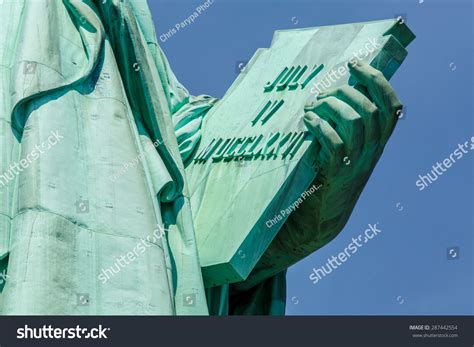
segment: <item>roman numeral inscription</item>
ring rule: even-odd
[[[284,103],[284,99],[280,99],[282,100],[272,102],[268,101],[267,103],[254,119],[251,123],[252,123],[252,126],[256,125],[260,118],[263,126],[280,108]],[[264,116],[263,118],[261,117]]]
[[[286,157],[293,158],[307,137],[308,132],[291,132],[284,134],[278,132],[265,135],[264,134],[249,137],[237,138],[214,138],[209,145],[200,151],[193,161],[196,163],[203,163],[210,159],[214,162],[237,160],[276,159],[279,157],[284,160]]]
[[[194,163],[198,164],[202,164],[210,160],[214,163],[236,160],[277,159],[293,158],[309,134],[305,131],[297,131],[288,133],[272,132],[266,135],[262,134],[244,137],[224,138],[213,138],[211,142],[200,151],[194,159]],[[263,89],[263,93],[288,91],[303,90],[324,68],[324,64],[314,65],[310,71],[308,65],[284,67],[275,79],[266,83]],[[268,100],[260,109],[250,123],[252,127],[261,126],[265,126],[270,119],[278,114],[285,102],[284,98],[280,98],[275,100]]]
[[[290,91],[298,89],[299,85],[303,89],[321,72],[324,67],[324,63],[319,65],[314,65],[312,70],[304,80],[300,83],[301,78],[306,72],[308,68],[308,65],[300,66],[284,67],[280,74],[276,78],[273,82],[268,81],[264,88],[264,94],[272,91],[276,88],[276,92],[280,92],[288,88]]]

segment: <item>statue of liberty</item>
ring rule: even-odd
[[[331,241],[343,228],[395,125],[401,105],[395,93],[380,71],[362,62],[350,66],[351,75],[363,86],[358,89],[347,86],[326,91],[310,104],[300,106],[305,112],[304,121],[314,139],[320,167],[317,183],[322,187],[291,214],[248,278],[243,282],[205,289],[201,272],[184,169],[193,159],[200,139],[202,120],[218,100],[206,95],[192,96],[178,81],[158,44],[152,19],[145,0],[5,0],[0,9],[0,204],[0,313],[4,315],[136,315],[285,314],[285,269]],[[342,160],[349,153],[352,161],[361,164],[347,167]]]

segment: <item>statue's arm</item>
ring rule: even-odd
[[[201,130],[203,119],[209,110],[218,100],[207,95],[201,95],[199,96],[189,96],[184,105],[182,105],[180,109],[173,113],[173,123],[175,127],[175,131],[182,160],[187,165],[193,157],[198,146],[201,136]]]
[[[169,100],[173,123],[181,157],[185,165],[189,163],[193,157],[200,141],[201,137],[201,129],[204,117],[211,108],[217,103],[218,99],[207,95],[192,96],[188,91],[178,80],[172,70],[166,57],[160,47],[159,51],[166,71]]]

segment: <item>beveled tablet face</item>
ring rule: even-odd
[[[406,36],[411,34],[405,25],[393,20],[381,21],[305,29],[276,31],[270,48],[258,50],[221,101],[211,109],[204,119],[202,130],[202,138],[194,160],[186,169],[197,240],[203,275],[207,286],[211,286],[238,281],[245,279],[291,212],[290,208],[300,197],[317,175],[315,161],[311,145],[313,140],[303,124],[304,104],[326,90],[350,83],[347,63],[354,59],[370,62],[385,74],[387,78],[391,77],[406,56],[406,50],[401,42],[411,41]]]

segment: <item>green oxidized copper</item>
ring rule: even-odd
[[[405,47],[415,38],[405,25],[393,20],[276,32],[271,48],[258,50],[247,67],[220,101],[207,95],[193,96],[178,82],[158,44],[147,4],[143,0],[82,2],[70,0],[6,1],[0,8],[0,162],[0,312],[4,314],[118,314],[183,315],[228,314],[283,314],[285,299],[285,269],[327,243],[341,231],[368,176],[349,195],[345,189],[348,178],[357,182],[359,169],[334,179],[330,190],[314,144],[318,131],[303,119],[305,103],[316,98],[331,72],[346,67],[346,74],[331,83],[331,88],[349,85],[359,88],[366,68],[360,67],[361,78],[346,65],[355,52],[374,46],[363,59],[390,79],[407,54]],[[390,134],[386,135],[378,149],[361,157],[367,168],[359,172],[371,172]]]

